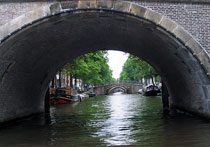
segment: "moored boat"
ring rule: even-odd
[[[86,94],[90,96],[88,97],[92,97],[96,96],[96,93],[92,92],[87,92]]]
[[[150,85],[148,86],[143,89],[143,93],[141,93],[145,96],[157,96],[161,93],[160,89],[156,86],[154,85]]]
[[[51,90],[50,101],[51,104],[67,104],[69,103],[81,101],[81,100],[80,96],[72,96],[71,93],[71,89],[69,88],[56,88],[58,89],[53,89]]]
[[[85,98],[89,98],[89,95],[85,93],[81,93],[83,94],[80,94],[80,96],[82,99]]]
[[[142,88],[138,90],[138,94],[142,94],[143,93],[143,89]]]

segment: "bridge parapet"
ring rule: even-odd
[[[113,91],[114,90],[118,88],[123,90],[124,91],[129,94],[133,94],[137,93],[140,88],[142,88],[143,85],[141,84],[136,84],[126,83],[122,84],[118,83],[120,84],[115,84],[103,85],[95,87],[94,88],[94,92],[98,95],[106,95],[112,93]]]

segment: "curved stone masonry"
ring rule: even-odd
[[[158,13],[155,12],[150,9],[141,6],[130,2],[121,1],[103,0],[95,1],[81,0],[79,1],[65,1],[60,3],[56,3],[46,6],[40,8],[33,11],[31,11],[26,14],[22,15],[8,23],[7,23],[0,27],[0,41],[3,42],[7,38],[13,34],[30,25],[42,19],[56,15],[61,13],[65,13],[69,11],[77,11],[85,9],[99,9],[104,10],[118,11],[128,13],[134,15],[151,22],[159,26],[160,28],[165,30],[172,35],[173,35],[182,42],[199,61],[205,69],[208,76],[210,75],[210,59],[209,55],[203,47],[186,31],[182,27],[178,25],[174,22]]]
[[[120,13],[124,15],[129,19],[137,20],[141,20],[142,23],[148,24],[152,24],[156,27],[150,28],[159,31],[170,39],[175,40],[177,44],[180,44],[179,52],[190,52],[194,58],[189,60],[189,61],[197,59],[203,69],[197,67],[199,72],[193,77],[203,77],[203,70],[204,70],[207,77],[208,81],[202,81],[197,91],[198,93],[195,97],[195,102],[188,102],[184,99],[183,102],[179,102],[182,98],[176,99],[172,97],[172,104],[179,105],[181,109],[181,107],[186,106],[186,110],[191,111],[205,115],[209,115],[210,102],[209,101],[210,96],[209,85],[209,74],[210,72],[209,55],[195,39],[181,27],[172,21],[162,15],[142,6],[130,2],[120,1],[104,0],[94,1],[90,0],[90,1],[84,0],[86,1],[72,1],[66,2],[56,3],[42,7],[23,15],[0,27],[0,38],[1,42],[0,47],[0,55],[4,55],[6,51],[5,49],[9,48],[11,46],[5,47],[10,40],[14,40],[16,36],[29,30],[31,27],[39,25],[39,22],[46,22],[52,18],[61,15],[70,13],[75,15],[80,13],[83,14],[86,12],[89,13],[95,12],[100,13],[112,12],[113,13]],[[16,102],[21,106],[14,106],[13,108],[9,108],[5,105],[9,104],[9,102],[5,102],[4,107],[1,107],[0,120],[1,121],[12,119],[19,117],[25,116],[30,114],[43,111],[43,98],[41,102],[36,102],[40,105],[36,106],[32,104],[27,103],[22,106],[20,102]],[[1,85],[7,83],[7,76],[17,63],[14,59],[9,59],[9,60],[0,64],[2,67],[0,71],[0,77]],[[47,72],[41,80],[41,84],[45,83],[45,87],[50,79]],[[15,100],[14,95],[10,95],[7,91],[5,95],[9,96],[10,101]],[[188,87],[184,92],[190,92],[186,93],[187,97],[191,97],[193,92],[187,91]],[[175,94],[172,89],[170,94],[182,97],[182,94]],[[183,61],[183,68],[187,69],[188,64]],[[41,94],[38,96],[43,97],[45,90],[42,89]],[[168,83],[169,89],[170,93],[171,84],[173,83],[165,82]],[[27,86],[28,81],[26,80],[24,86]],[[163,78],[164,77],[168,76],[163,73],[162,74]],[[18,91],[15,91],[14,94],[18,93]],[[174,80],[172,76],[170,80]],[[179,79],[175,76],[175,80]],[[24,95],[18,94],[23,97]],[[192,88],[196,89],[198,88],[193,87]],[[0,97],[4,97],[4,93],[3,95]],[[191,82],[187,85],[189,86]],[[3,85],[2,87],[6,89]],[[188,67],[193,68],[195,67]],[[9,84],[13,85],[12,83]],[[176,56],[182,58],[182,57]]]
[[[106,90],[106,93],[109,94],[114,92],[112,91],[118,88],[122,89],[122,91],[123,89],[125,93],[127,93],[129,88],[130,87],[123,86],[119,86],[121,85],[117,86],[117,85],[112,87],[111,87]]]
[[[142,84],[125,83],[124,84],[120,83],[118,84],[111,84],[96,86],[93,88],[93,91],[98,95],[105,95],[113,93],[113,89],[114,90],[118,88],[122,89],[122,91],[123,89],[125,93],[132,94],[137,94],[139,90],[140,89],[142,88]]]

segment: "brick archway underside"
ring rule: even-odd
[[[1,76],[0,91],[0,121],[6,120],[28,115],[33,113],[42,112],[44,109],[44,97],[46,89],[50,81],[55,74],[64,64],[80,55],[98,50],[118,50],[130,53],[145,60],[155,68],[165,82],[169,90],[170,96],[170,104],[176,107],[208,116],[210,104],[209,102],[210,96],[208,70],[209,72],[208,57],[203,50],[196,51],[202,47],[194,43],[192,38],[186,39],[188,36],[180,30],[173,33],[165,29],[160,25],[155,23],[159,14],[156,18],[146,19],[138,16],[129,10],[130,13],[117,11],[113,9],[80,9],[61,13],[53,16],[44,18],[21,29],[10,36],[7,36],[0,45],[0,64],[1,68],[0,72]],[[197,48],[190,48],[192,42]]]

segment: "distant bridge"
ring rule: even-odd
[[[133,94],[137,93],[140,88],[142,88],[142,84],[125,83],[124,84],[120,83],[119,83],[117,84],[113,84],[103,85],[95,87],[94,87],[93,91],[98,95],[107,95],[113,93],[115,93],[113,92],[117,89],[120,89],[124,91],[124,92],[129,94]]]

